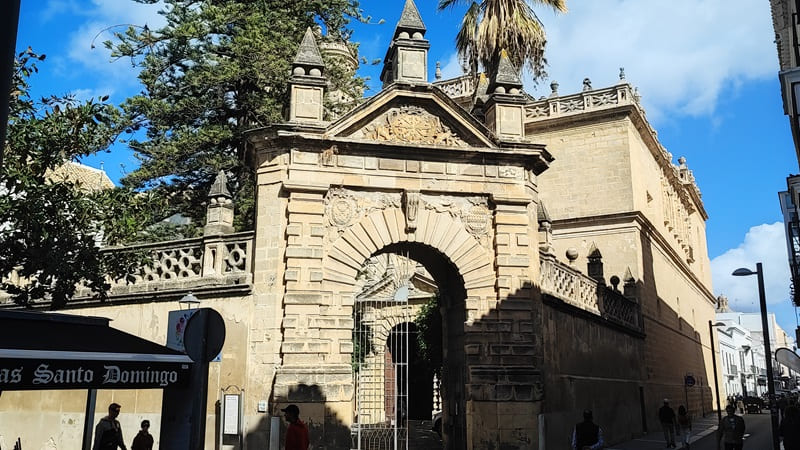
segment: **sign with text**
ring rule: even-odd
[[[239,435],[240,394],[225,394],[223,404],[223,433],[227,435]]]
[[[191,364],[186,363],[168,362],[116,361],[90,360],[45,359],[0,359],[0,390],[94,389],[130,389],[180,387],[187,386]]]

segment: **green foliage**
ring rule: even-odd
[[[165,0],[161,12],[167,24],[156,31],[145,27],[130,27],[105,44],[116,58],[129,58],[141,71],[139,77],[144,86],[142,93],[129,99],[122,107],[131,124],[129,131],[146,130],[145,138],[131,140],[130,144],[142,165],[123,180],[123,185],[136,189],[150,189],[170,204],[171,212],[180,212],[202,224],[205,196],[217,172],[222,169],[227,171],[236,207],[236,228],[251,229],[254,218],[254,197],[253,174],[242,162],[246,151],[245,132],[282,120],[282,111],[287,99],[287,84],[291,63],[306,28],[322,24],[327,30],[328,38],[348,40],[351,33],[345,28],[350,18],[361,18],[356,0]],[[338,66],[327,68],[332,85],[360,97],[363,80],[353,78],[353,73]],[[151,0],[134,0],[141,3],[155,3]]]
[[[496,69],[502,50],[506,50],[511,61],[517,68],[527,67],[532,71],[535,81],[546,76],[544,68],[546,61],[544,57],[546,37],[543,25],[537,16],[532,5],[541,5],[551,7],[554,11],[567,12],[566,0],[439,0],[439,9],[442,10],[457,6],[468,6],[456,39],[456,45],[462,64],[472,76],[476,77],[481,66],[490,73]]]
[[[417,330],[416,338],[419,351],[419,359],[426,362],[432,370],[437,376],[441,377],[442,360],[443,350],[443,330],[441,310],[439,294],[438,293],[425,304],[421,308],[414,320]]]
[[[137,262],[140,255],[131,254],[124,255],[101,251],[100,243],[111,245],[130,239],[150,217],[156,204],[149,195],[138,195],[126,189],[110,189],[94,192],[72,180],[62,180],[53,175],[53,170],[69,161],[107,149],[119,134],[120,112],[103,99],[80,102],[71,97],[50,97],[35,101],[29,95],[29,77],[38,71],[36,63],[45,59],[29,49],[18,55],[11,94],[8,135],[5,145],[3,166],[0,170],[0,256],[0,289],[10,293],[15,303],[28,306],[39,300],[50,301],[53,308],[61,307],[72,297],[79,282],[83,282],[104,299],[107,290],[106,275],[122,277],[129,266]]]
[[[352,334],[353,346],[353,352],[351,358],[351,365],[354,373],[358,373],[362,364],[364,363],[366,357],[369,353],[369,346],[372,339],[372,330],[362,322],[362,311],[356,306],[354,317],[354,325]]]

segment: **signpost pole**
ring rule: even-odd
[[[687,410],[690,410],[688,398],[688,388],[694,386],[696,382],[694,378],[692,373],[687,373],[684,379],[685,408],[686,406]]]
[[[88,389],[87,394],[83,434],[82,445],[82,450],[91,450],[96,402],[97,389]]]

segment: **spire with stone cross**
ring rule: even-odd
[[[403,11],[395,29],[393,39],[384,59],[384,66],[380,78],[385,86],[395,82],[420,83],[427,83],[427,54],[430,44],[424,37],[426,29],[419,12],[413,0],[406,0]]]
[[[290,90],[290,99],[289,122],[321,122],[323,118],[323,98],[326,79],[323,74],[325,68],[323,60],[315,40],[314,34],[309,26],[306,31],[297,53],[292,63],[292,74],[289,80]]]
[[[501,140],[512,140],[519,141],[525,139],[524,126],[524,108],[526,99],[521,90],[522,84],[518,69],[513,66],[506,51],[502,50],[498,64],[489,82],[488,91],[489,97],[484,108],[486,125]]]
[[[227,178],[224,171],[220,169],[209,191],[208,196],[207,217],[204,229],[204,235],[228,234],[234,231],[233,223],[234,207],[231,195],[227,187]]]

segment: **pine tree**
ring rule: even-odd
[[[122,107],[131,123],[129,131],[145,130],[145,138],[132,138],[130,144],[142,165],[123,179],[123,184],[131,188],[152,190],[169,201],[174,211],[201,221],[204,213],[205,194],[219,169],[228,173],[236,208],[236,225],[238,229],[251,228],[254,215],[253,176],[243,163],[246,147],[244,136],[247,131],[281,121],[287,94],[286,84],[292,59],[307,27],[324,27],[327,32],[324,38],[345,43],[355,54],[357,47],[349,42],[350,33],[346,28],[349,19],[361,17],[356,0],[166,0],[162,12],[167,24],[158,30],[132,26],[105,44],[116,58],[128,58],[142,70],[139,77],[144,86],[142,93],[127,100]],[[362,96],[363,80],[354,77],[354,70],[337,65],[330,70],[332,87],[354,101]],[[134,0],[152,4],[153,0]]]

